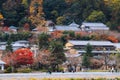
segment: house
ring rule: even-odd
[[[15,42],[12,44],[13,51],[14,51],[20,48],[24,48],[22,47],[28,48],[29,46],[29,41],[24,40],[20,40]]]
[[[10,26],[9,28],[13,33],[17,33],[17,30],[18,28],[14,26]]]
[[[11,43],[13,50],[14,51],[20,48],[24,47],[28,48],[29,46],[29,41],[24,40],[21,40]],[[7,45],[7,42],[0,42],[0,50],[5,50]]]
[[[76,55],[76,52],[78,54],[82,54],[86,52],[85,49],[88,43],[89,44],[92,46],[92,53],[96,54],[96,55],[104,53],[108,53],[108,54],[117,52],[115,50],[116,48],[112,42],[108,41],[85,41],[73,40],[69,40],[66,44],[65,46],[67,50],[71,53],[71,49],[72,51],[73,49],[77,51],[74,51]]]
[[[101,23],[97,23],[87,22],[83,22],[80,28],[81,28],[82,31],[108,31],[109,30],[109,26],[108,28],[105,24]]]
[[[51,32],[56,30],[59,31],[80,31],[79,25],[74,22],[73,22],[69,25],[60,25],[48,26],[48,32]]]
[[[0,50],[5,50],[6,48],[6,46],[7,42],[0,42]]]

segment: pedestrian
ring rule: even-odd
[[[114,71],[114,67],[112,67],[111,70],[112,74]]]

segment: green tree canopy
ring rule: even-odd
[[[84,53],[82,60],[82,66],[86,68],[89,68],[90,66],[90,62],[89,57],[85,54]]]
[[[106,18],[103,12],[101,11],[93,11],[86,19],[86,21],[91,22],[101,22],[105,23],[106,22]]]
[[[49,35],[45,33],[41,33],[43,34],[39,34],[38,38],[39,46],[40,50],[41,48],[46,49],[47,49],[49,45],[49,39],[48,41]]]
[[[52,41],[50,44],[50,48],[51,56],[50,54],[51,60],[52,65],[53,64],[58,64],[56,65],[61,64],[64,62],[65,62],[66,58],[64,53],[63,46],[60,42],[56,41]]]

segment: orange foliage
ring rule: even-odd
[[[115,43],[118,43],[118,39],[116,37],[112,36],[108,36],[107,39],[108,40]]]
[[[0,20],[4,18],[2,14],[0,12]]]
[[[78,32],[75,33],[76,35],[79,34],[82,36],[86,36],[90,34],[90,33],[83,31]]]
[[[57,38],[61,38],[63,34],[62,31],[55,31],[51,33],[51,37],[54,38],[59,39]]]

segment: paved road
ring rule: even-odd
[[[54,73],[50,74],[46,73],[18,73],[4,74],[0,74],[0,80],[11,80],[11,78],[15,78],[15,80],[18,80],[16,79],[20,80],[21,79],[22,80],[22,78],[40,78],[38,79],[43,78],[97,78],[101,77],[106,78],[113,78],[120,77],[120,72],[116,73],[117,72],[111,73],[113,72],[77,72],[75,73]]]

